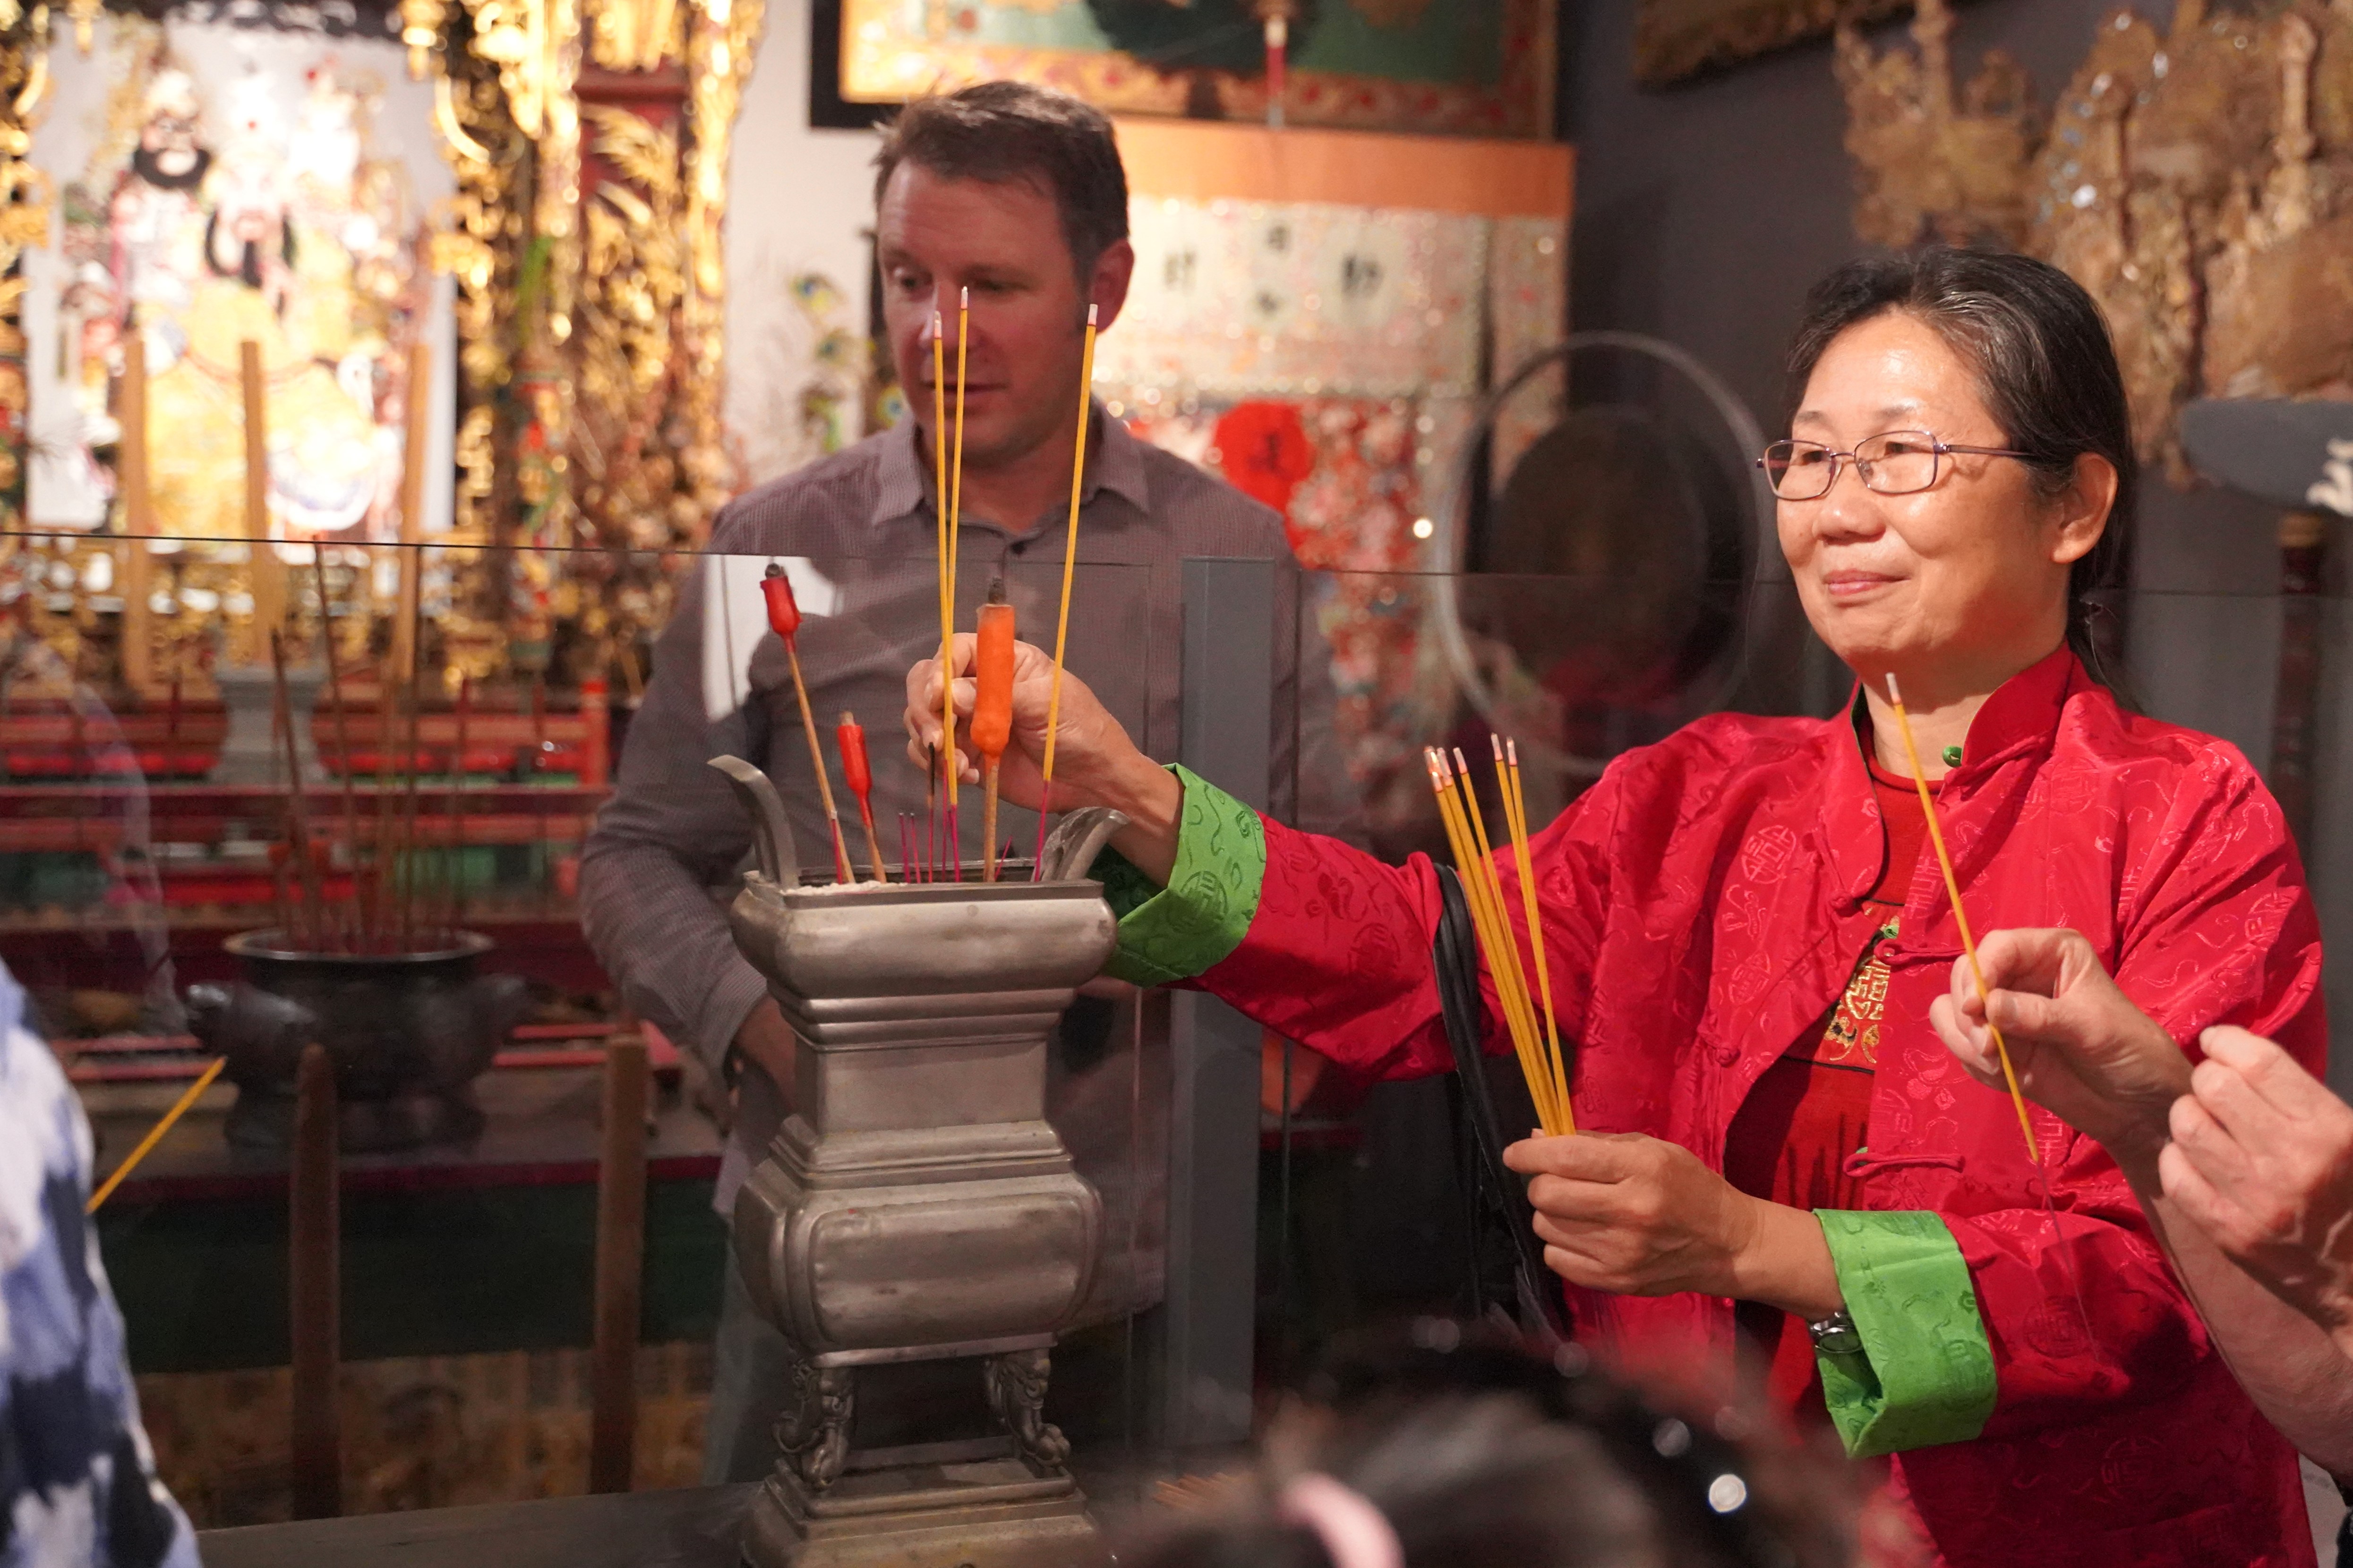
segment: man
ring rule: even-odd
[[[1016,83],[989,83],[907,106],[878,154],[876,243],[888,344],[914,418],[732,502],[715,525],[711,551],[797,558],[807,621],[796,640],[821,729],[846,709],[876,731],[876,812],[896,857],[895,810],[923,811],[923,779],[892,761],[904,669],[938,647],[934,317],[944,318],[947,398],[954,404],[961,300],[968,292],[957,596],[963,629],[992,577],[1005,577],[1028,635],[1050,637],[1061,573],[1086,314],[1113,328],[1134,272],[1124,176],[1108,120],[1072,99]],[[755,559],[723,579],[712,562],[691,581],[657,648],[655,672],[622,755],[617,789],[582,854],[584,926],[629,1004],[737,1082],[738,1110],[716,1195],[723,1215],[790,1106],[794,1039],[759,975],[736,954],[712,892],[730,893],[749,843],[747,823],[708,757],[729,751],[766,765],[793,811],[800,858],[812,867],[832,860],[783,647],[744,629],[758,624]],[[1182,617],[1179,562],[1206,555],[1290,560],[1279,516],[1180,459],[1144,445],[1098,408],[1091,413],[1071,657],[1164,754],[1176,747]],[[1158,1299],[1164,1131],[1131,1105],[1166,1095],[1137,1058],[1132,1002],[1118,1030],[1099,1004],[1088,1044],[1074,1047],[1068,1021],[1050,1110],[1082,1173],[1103,1190],[1115,1245],[1086,1315],[1112,1317]],[[785,1394],[783,1342],[754,1318],[731,1266],[718,1342],[706,1475],[712,1481],[761,1477],[775,1461],[769,1426]],[[1298,714],[1328,715],[1328,665],[1297,658],[1296,592],[1279,594],[1272,775],[1277,812],[1290,810],[1289,780],[1342,771],[1294,766]],[[1036,818],[1008,809],[1005,830],[1025,847]],[[852,805],[841,801],[854,862],[866,860]]]
[[[1930,1017],[1953,1055],[1982,1083],[2007,1091],[1987,1019],[2001,1031],[2022,1092],[2106,1149],[2129,1183],[2216,1343],[2258,1408],[2308,1458],[2337,1477],[2353,1476],[2353,1111],[2274,1044],[2230,1025],[2203,1030],[2198,1061],[2126,997],[2102,968],[2090,942],[2072,930],[2021,930],[1990,932],[1978,951],[1988,992],[1981,1001],[1966,957],[1955,965],[1951,992],[1934,1002]]]

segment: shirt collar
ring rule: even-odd
[[[1951,821],[1978,805],[1982,792],[1992,789],[1992,798],[2010,798],[2005,778],[2021,784],[2031,773],[2008,773],[2005,764],[2045,753],[2052,747],[2067,700],[2092,683],[2072,649],[2064,646],[2008,679],[1990,695],[1973,720],[1963,748],[1963,762],[1948,771],[1936,791],[1938,812],[1947,826],[1947,840],[1958,840]],[[1879,881],[1885,847],[1863,749],[1869,743],[1862,717],[1862,691],[1858,681],[1851,700],[1846,738],[1831,747],[1829,787],[1822,802],[1823,824],[1844,910],[1857,909]],[[1957,859],[1968,859],[1958,841],[1954,842]],[[1965,880],[1971,867],[1959,866]]]
[[[1111,416],[1099,402],[1092,403],[1091,454],[1082,493],[1082,504],[1093,501],[1106,489],[1128,501],[1141,512],[1149,513],[1150,497],[1143,441],[1133,434],[1123,420]],[[887,432],[881,447],[871,521],[879,527],[934,504],[934,474],[926,464],[917,422],[909,416]]]

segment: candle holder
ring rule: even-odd
[[[1055,1334],[1082,1302],[1103,1254],[1103,1204],[1044,1117],[1048,1037],[1082,983],[1098,973],[1116,945],[1115,921],[1097,882],[1071,879],[801,886],[773,785],[748,764],[721,760],[752,812],[758,861],[728,912],[737,947],[763,974],[797,1037],[795,1108],[736,1199],[734,1254],[754,1309],[784,1335],[793,1356],[790,1402],[776,1427],[781,1457],[752,1506],[743,1553],[754,1568],[866,1568],[935,1562],[980,1568],[1095,1568],[1111,1558],[1068,1465],[1070,1444],[1042,1415]],[[975,1410],[985,1410],[986,1435],[942,1431],[934,1440],[869,1447],[859,1440],[860,1375],[876,1366],[919,1362],[969,1362]],[[1100,812],[1060,833],[1046,857],[1050,872],[1091,856],[1117,821]]]

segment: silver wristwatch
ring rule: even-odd
[[[1814,1347],[1819,1353],[1842,1357],[1862,1354],[1864,1347],[1854,1321],[1846,1310],[1841,1310],[1826,1318],[1810,1321],[1808,1327]]]

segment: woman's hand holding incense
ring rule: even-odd
[[[2234,1026],[2217,1026],[2200,1036],[2206,1058],[2190,1075],[2190,1092],[2174,1103],[2169,1120],[2172,1139],[2158,1160],[2165,1195],[2256,1281],[2329,1331],[2348,1355],[2353,1355],[2353,1110],[2273,1042]]]
[[[1930,1020],[1953,1055],[1980,1083],[2008,1092],[1986,1020],[2002,1030],[2022,1093],[2076,1129],[2102,1143],[2137,1184],[2152,1187],[2158,1152],[2167,1140],[2167,1113],[2190,1085],[2190,1063],[2178,1044],[2129,1000],[2106,973],[2088,940],[2071,930],[2011,930],[1989,932],[1978,948],[1988,993],[1982,999],[1966,958],[1955,963],[1950,992],[1931,1004]]]
[[[1679,1144],[1630,1133],[1587,1133],[1572,1136],[1531,1138],[1504,1151],[1505,1164],[1534,1178],[1527,1190],[1547,1266],[1573,1284],[1617,1293],[1646,1296],[1692,1291],[1760,1302],[1817,1320],[1841,1310],[1844,1302],[1826,1240],[1813,1215],[1742,1194]]]
[[[1174,864],[1183,788],[1174,775],[1145,756],[1083,681],[1064,670],[1054,750],[1051,808],[1060,811],[1089,805],[1107,806],[1127,815],[1132,824],[1112,840],[1114,847],[1149,878],[1165,884]],[[1054,670],[1051,656],[1032,644],[1016,641],[1010,737],[1000,764],[999,788],[1003,799],[1036,810],[1045,795],[1043,767]],[[906,681],[908,755],[919,768],[927,767],[931,750],[943,745],[940,660],[929,658],[911,668]],[[980,783],[977,759],[967,732],[976,694],[973,674],[976,637],[958,633],[951,647],[955,735],[951,738],[958,776],[967,783]]]

